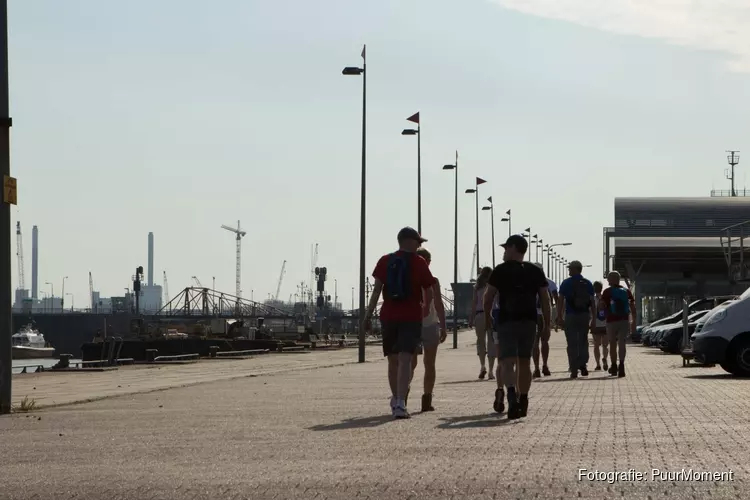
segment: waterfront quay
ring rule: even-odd
[[[412,419],[393,422],[388,406],[389,391],[385,379],[386,366],[378,346],[367,346],[368,363],[356,363],[357,349],[259,356],[244,360],[209,360],[187,365],[121,368],[111,372],[15,375],[13,397],[34,396],[46,409],[0,417],[0,435],[5,459],[0,467],[0,498],[11,500],[37,498],[74,499],[313,499],[558,499],[581,498],[612,499],[739,499],[748,497],[750,388],[747,380],[732,378],[719,368],[683,367],[681,358],[629,345],[627,378],[617,379],[593,370],[588,378],[568,379],[563,332],[552,333],[550,363],[553,375],[532,383],[528,418],[512,422],[491,412],[494,381],[479,381],[474,332],[461,332],[457,351],[448,342],[440,349],[434,413],[417,413],[422,367],[417,370],[410,400]],[[97,397],[105,399],[79,404],[68,403]]]

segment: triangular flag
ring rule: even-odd
[[[487,202],[488,200],[491,204],[492,202],[492,196],[491,196],[489,198],[488,196]]]
[[[476,184],[477,186],[481,184],[488,182],[478,177],[476,177]]]
[[[363,45],[363,48],[361,53],[361,57],[364,59],[366,59],[366,45]]]
[[[531,227],[527,228],[524,230],[525,232],[530,233],[530,228]]]
[[[407,117],[407,121],[411,121],[411,122],[419,124],[420,122],[419,115],[421,114],[418,112],[416,113],[408,118]]]
[[[506,214],[510,216],[511,214],[511,209],[510,209],[506,211]]]

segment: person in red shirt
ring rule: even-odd
[[[388,378],[392,394],[391,407],[393,418],[410,418],[405,401],[411,378],[412,371],[411,364],[413,355],[418,351],[421,340],[423,318],[429,315],[433,294],[433,286],[436,282],[430,271],[426,261],[415,252],[426,240],[414,228],[406,227],[399,231],[397,238],[400,249],[380,258],[372,274],[375,282],[365,318],[366,328],[370,329],[370,321],[382,291],[383,302],[380,312],[383,351],[388,360]]]
[[[613,271],[608,274],[607,279],[610,286],[601,294],[600,307],[606,312],[606,327],[610,348],[611,362],[609,372],[612,376],[625,377],[625,369],[624,364],[626,353],[626,341],[629,334],[635,331],[636,325],[636,312],[634,298],[630,290],[621,285],[621,276],[617,271]],[[619,368],[618,365],[618,346],[619,348]]]

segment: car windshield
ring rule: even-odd
[[[750,297],[750,287],[746,290],[745,290],[739,298],[739,300],[742,300],[748,298],[746,297]]]

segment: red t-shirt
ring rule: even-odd
[[[436,281],[430,271],[426,261],[419,255],[411,252],[410,271],[410,280],[411,292],[405,300],[396,302],[392,301],[385,294],[380,313],[380,319],[384,321],[411,322],[421,322],[423,318],[422,309],[423,289],[431,288]],[[384,255],[379,260],[372,274],[373,277],[385,285],[387,278],[387,268],[389,255]],[[410,254],[407,252],[397,251],[396,254]]]
[[[603,291],[601,296],[601,300],[605,305],[604,310],[606,314],[606,322],[609,323],[621,321],[625,321],[630,320],[628,316],[615,315],[611,311],[610,303],[611,299],[611,289],[614,287],[610,287]],[[630,304],[630,308],[631,314],[634,309],[634,298],[630,290],[627,290],[628,300]],[[620,284],[613,288],[624,288]]]

